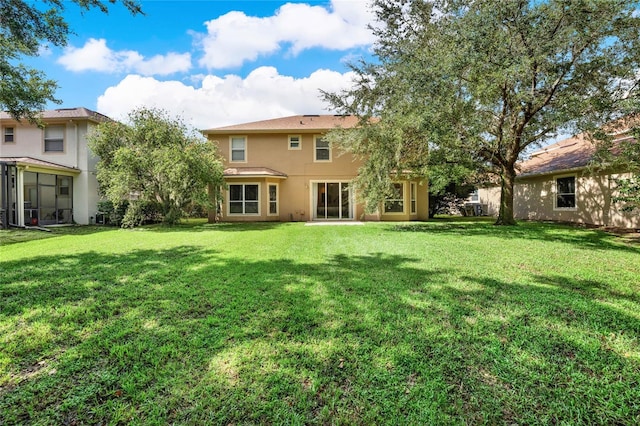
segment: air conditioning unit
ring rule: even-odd
[[[465,216],[484,216],[488,214],[488,204],[472,203],[465,203],[464,210]]]

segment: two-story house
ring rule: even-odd
[[[334,127],[353,128],[359,122],[355,116],[325,115],[300,115],[216,128],[203,131],[209,140],[217,145],[225,161],[224,177],[228,187],[225,191],[223,205],[218,213],[224,221],[313,221],[336,220],[394,220],[399,221],[428,219],[428,190],[426,182],[415,180],[402,180],[395,183],[395,196],[383,203],[376,214],[365,214],[364,206],[360,203],[352,183],[361,165],[351,154],[340,152],[329,144],[323,136]],[[214,219],[216,212],[211,212],[210,220]]]
[[[95,169],[97,158],[91,154],[87,146],[86,136],[94,126],[110,119],[103,115],[85,108],[65,108],[41,112],[41,127],[26,120],[17,121],[8,114],[0,111],[0,226],[48,225],[70,223],[89,224],[96,213],[99,198]]]

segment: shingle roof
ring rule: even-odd
[[[358,117],[350,115],[297,115],[293,116],[253,122],[204,130],[203,134],[221,134],[233,132],[256,133],[260,132],[265,133],[283,131],[297,131],[301,132],[324,131],[338,127],[347,128],[351,128],[357,126],[358,122]]]
[[[47,168],[72,172],[79,172],[79,169],[50,162],[30,157],[0,157],[0,163],[10,163],[22,165],[27,165],[43,167]]]
[[[263,167],[234,167],[232,168],[228,168],[223,171],[223,175],[226,177],[276,177],[285,178],[288,176],[283,173],[269,168]]]
[[[576,136],[559,141],[531,154],[528,160],[517,163],[516,168],[519,178],[558,172],[579,170],[588,167],[596,151],[596,146],[589,138],[587,134],[583,133]],[[601,129],[613,138],[612,154],[617,155],[617,143],[624,140],[633,139],[631,129],[640,125],[640,114],[631,114],[605,124]]]
[[[582,135],[569,138],[548,146],[532,154],[529,159],[518,164],[519,171],[518,176],[524,177],[566,170],[578,169],[586,167],[590,161],[595,151],[594,145]]]
[[[112,120],[108,117],[95,111],[82,107],[78,107],[76,108],[62,108],[42,111],[39,115],[41,119],[86,119],[91,121],[100,122],[108,121]],[[0,119],[14,119],[6,112],[0,112]]]

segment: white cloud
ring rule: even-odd
[[[197,88],[178,81],[160,81],[154,78],[130,74],[115,86],[109,88],[98,98],[97,107],[99,111],[115,119],[123,119],[132,109],[142,106],[150,106],[162,108],[175,115],[181,116],[196,128],[202,129],[298,114],[328,113],[327,106],[320,98],[319,88],[332,92],[350,87],[354,77],[351,72],[343,73],[327,70],[319,70],[304,78],[296,78],[280,75],[274,67],[261,67],[254,70],[244,79],[236,75],[227,75],[223,77],[208,75],[202,80],[201,86]]]
[[[205,53],[198,63],[203,67],[220,69],[242,65],[245,61],[252,61],[263,55],[269,55],[288,47],[291,54],[295,55],[306,49],[321,48],[336,50],[344,50],[355,47],[370,45],[374,40],[373,34],[366,26],[374,21],[372,12],[369,7],[369,2],[365,0],[332,0],[330,8],[300,3],[288,3],[280,7],[273,16],[263,18],[248,16],[242,12],[235,11],[206,22],[207,34],[200,36],[200,42]]]
[[[90,38],[83,47],[67,47],[62,55],[57,61],[68,70],[77,72],[84,71],[96,71],[110,73],[136,73],[144,75],[167,75],[175,73],[188,71],[191,67],[191,56],[189,52],[182,54],[171,52],[165,55],[157,55],[146,59],[138,52],[129,50],[115,51],[108,47],[105,39],[98,39]]]

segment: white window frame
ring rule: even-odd
[[[267,197],[268,201],[267,210],[267,216],[279,216],[279,185],[276,183],[267,183]],[[272,186],[275,187],[276,191],[276,196],[275,200],[271,200],[271,195],[270,190]],[[272,203],[275,203],[275,213],[271,213],[271,207]]]
[[[479,193],[479,189],[477,188],[469,194],[469,202],[474,203],[478,203],[480,202]]]
[[[289,135],[288,138],[288,149],[291,150],[301,150],[302,148],[302,136],[300,135]],[[297,142],[298,146],[293,148],[292,143],[296,143],[292,139],[297,138]]]
[[[248,159],[248,139],[246,135],[233,135],[229,137],[229,163],[247,163]],[[244,143],[243,152],[243,160],[234,160],[233,157],[234,149],[233,144],[234,140],[239,140],[237,139],[242,139]],[[234,151],[240,151],[238,148]]]
[[[417,214],[417,186],[416,182],[410,182],[410,214]]]
[[[554,206],[554,211],[577,211],[578,199],[578,179],[576,174],[568,174],[564,175],[558,175],[553,177],[553,184],[554,192],[553,190],[554,200],[553,199]],[[558,179],[563,179],[566,178],[574,178],[574,190],[573,194],[574,198],[574,207],[558,207],[558,196],[562,194],[558,194]],[[570,194],[569,192],[565,194]]]
[[[16,142],[16,135],[15,137],[16,132],[16,128],[12,126],[6,126],[2,128],[2,139],[3,143],[10,143],[12,144]],[[11,141],[7,141],[7,136],[11,136]],[[8,131],[10,128],[11,132],[9,133]]]
[[[406,182],[393,182],[393,185],[401,185],[402,191],[401,198],[391,198],[385,199],[383,203],[382,210],[384,215],[402,215],[406,214],[406,204],[405,200],[406,188]],[[398,202],[402,203],[402,211],[400,212],[392,211],[388,211],[386,206],[388,202],[394,203]]]
[[[313,161],[316,162],[325,163],[332,162],[332,149],[329,143],[325,140],[324,136],[320,135],[315,135],[314,138],[314,142]],[[328,149],[329,158],[327,159],[318,159],[317,152],[318,154],[318,147],[317,145],[319,140],[323,140],[328,143],[327,151]],[[326,148],[322,148],[320,149],[324,149]]]
[[[261,216],[261,182],[235,182],[233,183],[229,183],[227,191],[226,204],[227,216]],[[242,192],[243,196],[243,200],[241,200],[243,204],[243,213],[231,213],[231,186],[242,186],[243,188]],[[251,202],[257,202],[258,208],[258,213],[245,213],[246,209],[245,188],[248,185],[257,185],[257,200],[248,200]]]
[[[54,153],[58,154],[65,153],[66,149],[65,139],[66,129],[66,125],[57,124],[52,125],[48,125],[44,128],[43,133],[43,152],[51,154]],[[62,143],[62,150],[47,150],[47,141],[55,142],[53,141],[59,141],[59,139]],[[54,129],[61,129],[62,133],[62,139],[59,138],[48,136],[48,130],[52,130]]]

